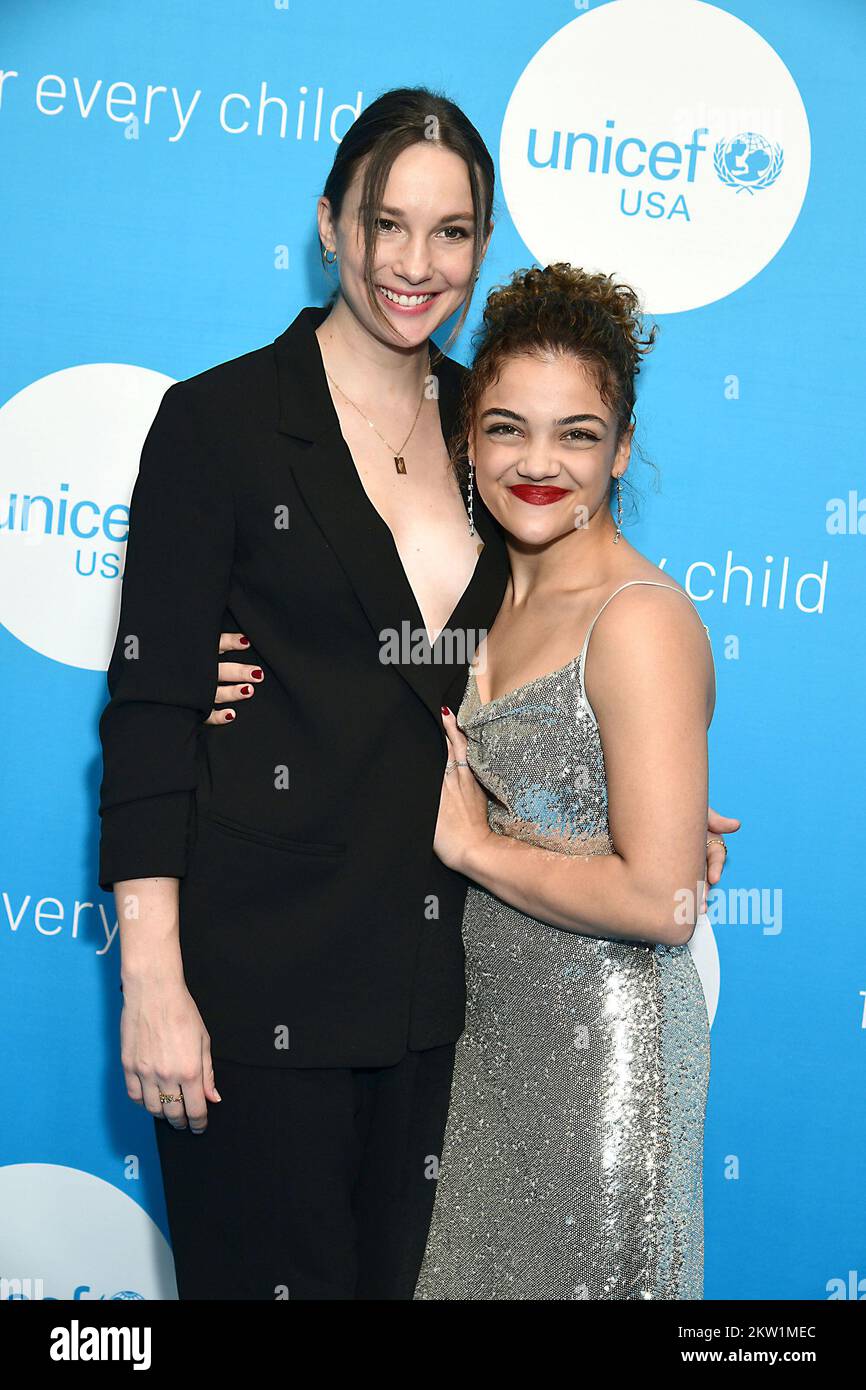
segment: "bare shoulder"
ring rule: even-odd
[[[682,585],[656,568],[651,583],[628,580],[611,597],[598,618],[589,645],[586,672],[587,694],[592,704],[620,699],[625,691],[661,694],[667,688],[690,686],[705,692],[709,716],[715,701],[713,660],[707,632],[699,613]],[[651,575],[640,573],[634,579],[650,579]]]
[[[596,625],[596,636],[601,628],[615,640],[619,637],[631,638],[649,630],[659,635],[663,630],[705,633],[704,625],[694,604],[684,587],[676,579],[646,562],[613,589]],[[667,590],[673,590],[677,597],[671,598]]]

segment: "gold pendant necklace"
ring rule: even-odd
[[[393,455],[396,473],[405,475],[407,471],[403,451],[413,432],[425,397],[424,393],[430,373],[430,355],[428,347],[427,368],[424,385],[411,429],[399,449],[395,449],[380,433],[373,422],[355,402],[351,400],[325,369],[326,376],[350,405],[358,411],[386,446]]]

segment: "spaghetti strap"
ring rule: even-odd
[[[580,689],[584,701],[595,717],[586,695],[584,675],[586,654],[591,634],[598,619],[611,599],[623,589],[635,584],[646,584],[654,586],[667,588],[679,593],[690,602],[700,618],[700,613],[690,596],[680,589],[669,583],[645,579],[635,579],[625,582],[612,592],[601,606],[589,626],[579,655],[578,670]],[[709,629],[701,620],[710,645],[710,652],[712,660],[712,647]]]

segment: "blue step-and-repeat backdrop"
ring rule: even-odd
[[[712,1074],[705,1144],[706,1298],[866,1299],[866,1228],[863,1191],[866,972],[862,894],[863,717],[866,491],[862,446],[865,187],[853,153],[863,148],[866,8],[859,0],[613,0],[600,4],[378,0],[374,6],[304,0],[1,1],[0,6],[0,251],[3,273],[0,361],[0,650],[2,709],[0,1268],[4,1297],[171,1299],[175,1294],[152,1119],[127,1098],[119,1058],[118,936],[113,898],[97,888],[98,716],[106,700],[105,668],[114,637],[129,498],[144,435],[167,385],[274,339],[303,305],[324,302],[332,287],[320,269],[314,210],[338,143],[360,111],[388,87],[425,84],[459,102],[486,140],[497,166],[496,227],[469,321],[476,327],[485,292],[517,267],[565,259],[633,282],[662,332],[640,380],[638,438],[646,458],[631,473],[644,498],[629,539],[688,588],[710,630],[719,680],[711,738],[711,805],[743,821],[693,947],[712,1017]],[[468,331],[452,352],[468,360]]]

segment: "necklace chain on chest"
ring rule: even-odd
[[[325,369],[326,376],[349,404],[362,416],[390,451],[394,459],[395,469],[398,474],[407,474],[406,465],[403,451],[415,428],[425,396],[426,385],[430,375],[430,356],[428,348],[427,361],[427,368],[417,409],[409,433],[400,448],[396,450],[385,438],[376,427],[374,423],[355,402],[350,399],[344,391]]]

